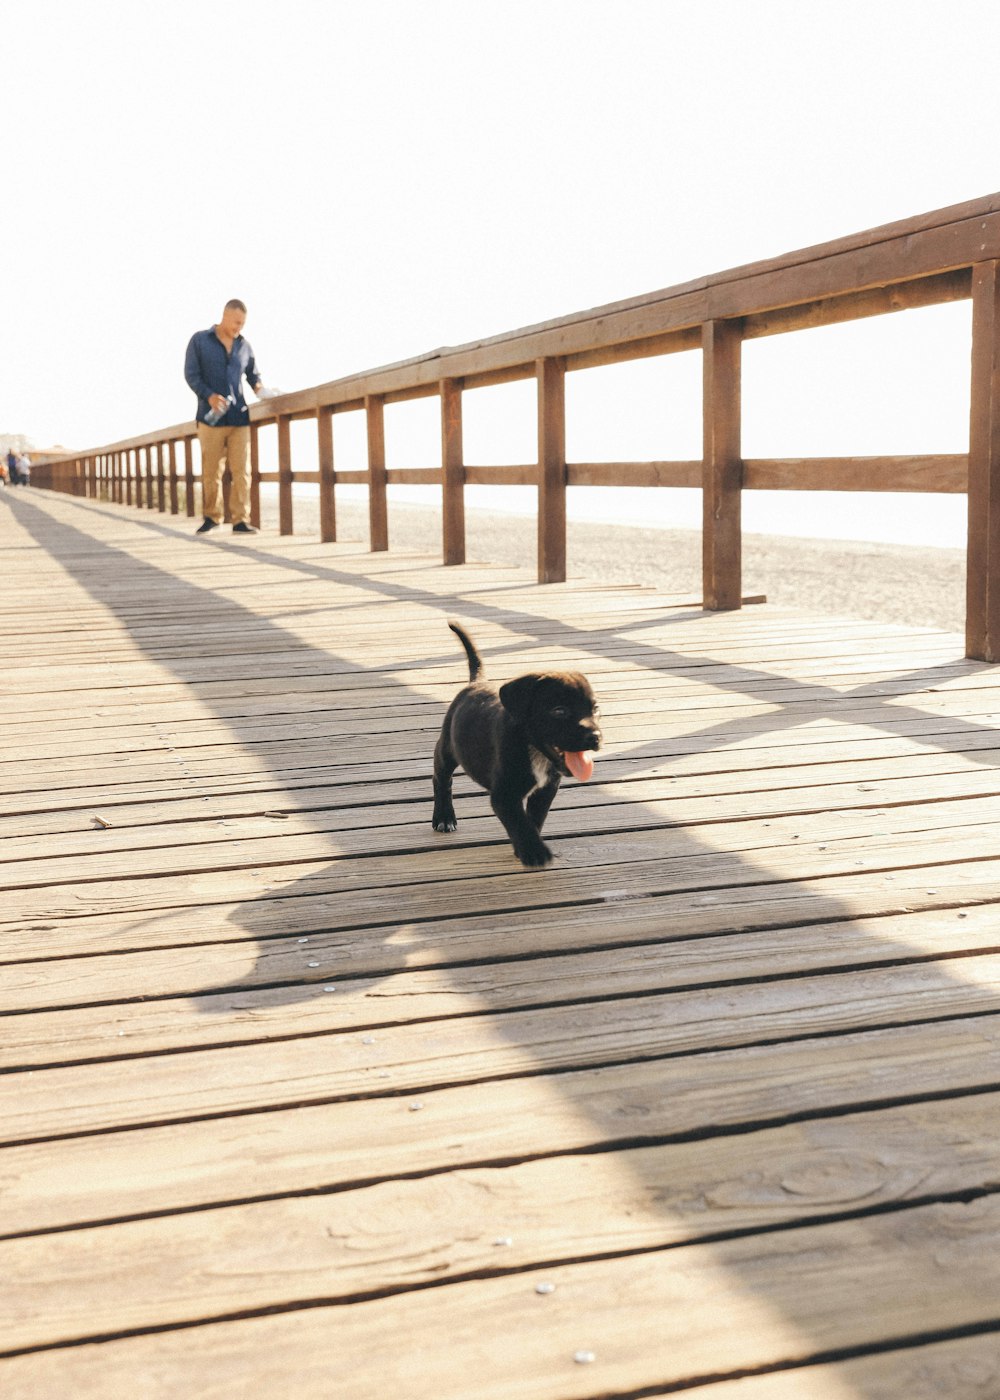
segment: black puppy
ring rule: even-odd
[[[543,867],[553,856],[539,834],[562,777],[571,775],[585,781],[593,772],[592,752],[600,748],[601,738],[594,695],[587,679],[577,672],[547,672],[526,674],[498,687],[482,679],[482,661],[471,639],[458,624],[447,623],[462,643],[469,661],[470,683],[454,699],[446,715],[434,757],[434,830],[452,832],[458,827],[452,799],[452,777],[458,765],[490,794],[492,808],[508,833],[516,855],[525,867]]]

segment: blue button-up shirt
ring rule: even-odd
[[[196,421],[202,422],[211,411],[209,396],[215,394],[233,399],[226,413],[219,421],[220,426],[240,426],[249,423],[249,415],[243,389],[244,376],[253,388],[260,382],[261,376],[256,366],[251,346],[242,335],[236,337],[229,353],[212,328],[194,333],[188,345],[185,360],[185,380],[198,398]]]

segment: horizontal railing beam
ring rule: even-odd
[[[943,454],[939,455],[783,459],[745,459],[743,463],[743,489],[869,492],[904,492],[960,494],[966,492],[968,477],[968,456],[964,454]]]

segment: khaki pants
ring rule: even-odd
[[[230,510],[233,524],[250,521],[250,426],[212,426],[199,422],[196,428],[201,449],[203,515],[219,524],[224,520],[224,509],[222,482],[224,466],[228,463],[231,475]]]

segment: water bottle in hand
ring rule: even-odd
[[[207,425],[212,426],[218,425],[221,419],[229,409],[230,404],[234,401],[232,395],[227,397],[225,407],[221,409],[210,409],[204,420]]]

